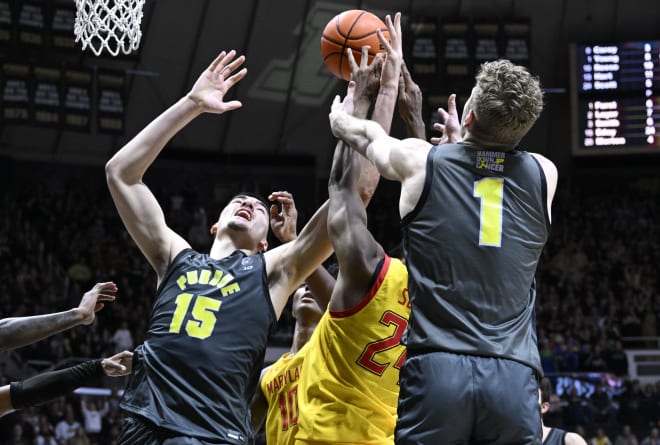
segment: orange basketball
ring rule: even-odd
[[[390,35],[384,22],[372,13],[362,10],[349,10],[343,12],[331,19],[324,29],[321,39],[321,55],[326,66],[333,74],[342,79],[349,80],[351,72],[346,53],[346,48],[351,48],[357,63],[360,63],[362,46],[369,45],[369,63],[376,54],[385,50],[378,39],[377,32],[380,29],[386,39],[390,42]]]

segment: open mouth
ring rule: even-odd
[[[314,303],[316,302],[314,298],[310,295],[307,295],[307,294],[301,298],[301,302],[310,303]]]
[[[239,209],[235,214],[235,216],[238,216],[243,218],[249,221],[251,221],[252,217],[252,213],[247,210],[243,208],[241,209]]]

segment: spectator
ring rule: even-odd
[[[74,436],[66,441],[64,445],[90,445],[90,440],[82,427],[78,427],[75,432]]]
[[[604,428],[597,428],[596,433],[596,435],[591,439],[590,444],[591,445],[612,445],[612,444],[611,440],[607,437],[603,429]]]
[[[657,396],[654,385],[648,383],[643,386],[643,390],[639,402],[639,408],[638,415],[640,415],[645,425],[648,425],[657,421]]]
[[[639,445],[636,436],[632,432],[630,425],[624,425],[622,430],[620,434],[618,434],[615,440],[614,445]]]
[[[590,397],[591,404],[594,410],[594,420],[599,424],[606,424],[612,427],[616,422],[616,414],[611,402],[609,395],[604,390],[604,386],[600,383],[596,385],[594,392]]]
[[[114,352],[118,352],[126,350],[131,352],[134,348],[134,344],[133,337],[129,328],[128,327],[128,322],[125,320],[123,320],[120,326],[114,333],[110,340],[114,345]]]
[[[99,410],[98,405],[100,402],[82,397],[81,400],[81,410],[84,421],[84,431],[93,441],[98,439],[102,430],[103,418],[108,412],[109,408],[107,401],[104,401],[102,406]]]
[[[616,341],[615,347],[609,354],[607,358],[607,369],[614,374],[619,377],[627,376],[628,372],[628,360],[626,355],[621,341]]]
[[[53,427],[49,421],[47,416],[43,414],[39,416],[38,427],[38,431],[37,435],[35,439],[35,445],[58,445],[56,440],[54,431]]]
[[[571,387],[564,395],[567,406],[564,413],[567,426],[569,430],[577,429],[577,425],[591,425],[592,422],[591,415],[588,405],[584,399],[579,394],[577,388]]]
[[[635,380],[626,384],[626,388],[620,399],[620,407],[619,416],[621,423],[631,425],[632,429],[636,430],[642,425],[646,426],[647,424],[642,420],[642,416],[640,410],[640,405],[643,395],[643,394],[639,380]]]
[[[13,427],[11,439],[5,445],[31,445],[30,441],[24,436],[23,428],[20,422],[16,422]]]
[[[65,409],[65,417],[61,421],[57,423],[55,431],[55,436],[58,442],[62,443],[66,443],[69,439],[73,439],[76,435],[79,428],[81,428],[81,424],[76,420],[74,413],[73,408],[71,404],[67,403]]]
[[[642,441],[640,445],[660,445],[660,434],[658,428],[652,428],[649,436],[645,437]]]

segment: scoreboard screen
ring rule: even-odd
[[[660,41],[638,41],[613,44],[571,45],[571,63],[572,67],[571,92],[573,155],[660,153],[660,55]]]

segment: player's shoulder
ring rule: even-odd
[[[554,162],[547,157],[539,153],[532,152],[528,152],[541,166],[544,170],[544,171],[548,169],[555,172],[557,171],[557,168]]]
[[[387,273],[400,274],[406,274],[407,276],[407,268],[403,260],[400,259],[395,257],[390,257],[390,268]]]
[[[567,432],[564,437],[564,444],[567,445],[587,445],[587,443],[583,437],[576,433],[572,432]]]

